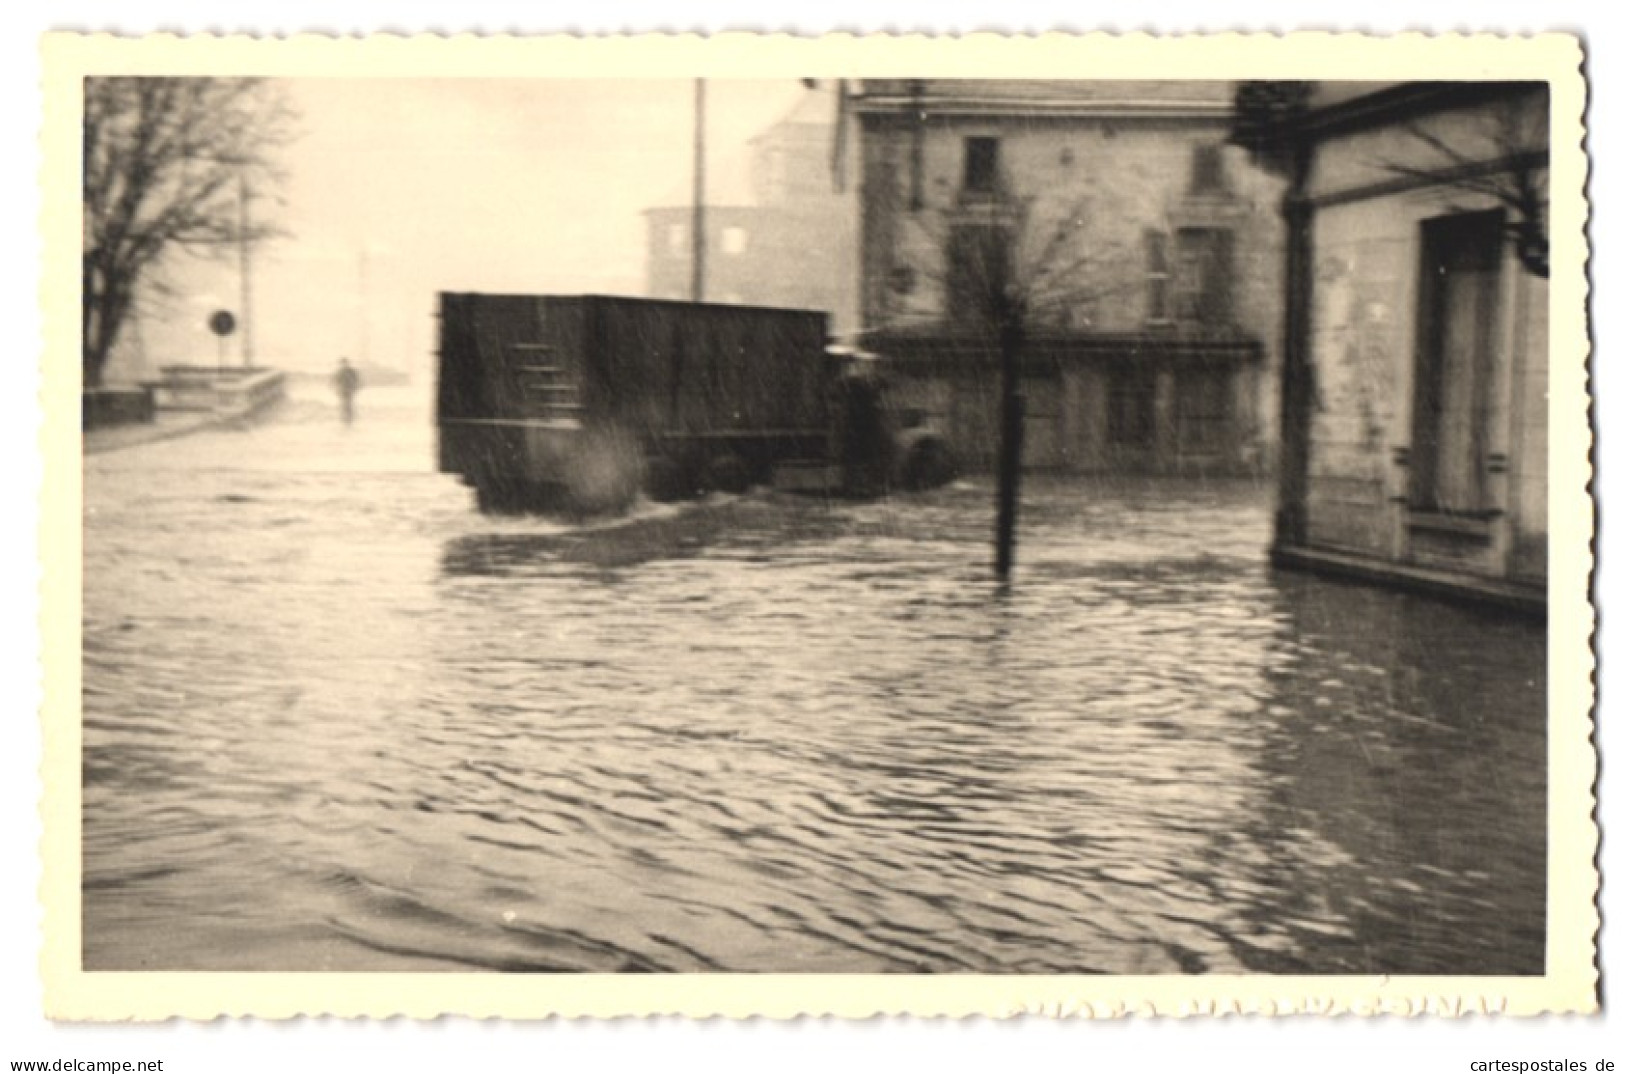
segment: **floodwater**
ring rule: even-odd
[[[1542,627],[1379,590],[1270,571],[1267,491],[1251,484],[1029,480],[1014,585],[990,579],[991,492],[984,480],[886,502],[833,504],[758,493],[592,525],[481,517],[455,479],[433,473],[428,404],[408,389],[371,390],[349,430],[326,398],[296,399],[266,424],[90,457],[85,464],[84,694],[84,965],[90,969],[467,969],[581,971],[1540,973],[1544,965],[1545,646]]]

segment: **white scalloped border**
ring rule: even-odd
[[[296,1017],[614,1017],[666,1015],[697,1017],[991,1017],[1448,1016],[1596,1012],[1598,1003],[1594,708],[1592,436],[1587,385],[1588,215],[1583,48],[1574,35],[1365,34],[1357,33],[831,35],[730,33],[577,35],[172,35],[49,34],[43,41],[45,111],[41,136],[44,352],[42,358],[41,632],[45,689],[40,900],[44,910],[41,971],[49,1017],[84,1021]],[[1542,977],[1192,977],[757,975],[599,975],[87,973],[79,969],[80,519],[78,276],[72,257],[78,230],[79,79],[91,73],[369,77],[613,77],[618,72],[644,78],[920,75],[980,77],[1543,79],[1552,84],[1552,301],[1551,452],[1548,957]]]

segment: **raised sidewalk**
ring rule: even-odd
[[[159,409],[153,422],[111,426],[85,430],[82,439],[84,455],[89,455],[124,449],[166,440],[209,429],[225,427],[252,419],[281,402],[285,394],[285,375],[278,370],[264,370],[255,375],[236,379],[228,383],[203,386],[216,405],[205,409]]]

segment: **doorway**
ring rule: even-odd
[[[1422,223],[1422,258],[1419,277],[1418,343],[1414,392],[1410,504],[1414,510],[1457,515],[1480,515],[1488,508],[1487,487],[1488,426],[1499,317],[1499,277],[1504,219],[1500,211],[1445,216]]]

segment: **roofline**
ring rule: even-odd
[[[857,96],[852,99],[852,110],[859,115],[913,114],[924,111],[928,116],[1006,116],[1026,118],[1139,119],[1154,118],[1179,119],[1226,119],[1233,111],[1229,101],[1176,101],[1136,99],[1089,101],[1061,98],[1035,99],[935,97],[928,94],[917,98],[907,95],[883,95]]]
[[[1078,359],[1088,356],[1128,359],[1149,354],[1175,358],[1257,361],[1266,355],[1263,341],[1245,332],[1183,334],[1156,331],[1086,331],[1040,331],[1030,334],[1025,357],[1030,361]],[[856,336],[861,346],[895,362],[946,362],[997,353],[997,342],[937,326],[918,329],[881,329],[862,331]]]
[[[1455,107],[1475,104],[1528,92],[1547,83],[1537,80],[1522,81],[1434,82],[1407,82],[1311,110],[1303,119],[1299,130],[1313,140],[1350,133],[1391,122],[1397,118],[1419,116]]]
[[[438,297],[516,300],[557,300],[587,302],[611,302],[713,309],[761,311],[821,318],[827,322],[832,316],[831,311],[799,307],[775,306],[720,302],[710,300],[700,301],[598,292],[496,292],[443,290],[436,293]]]

